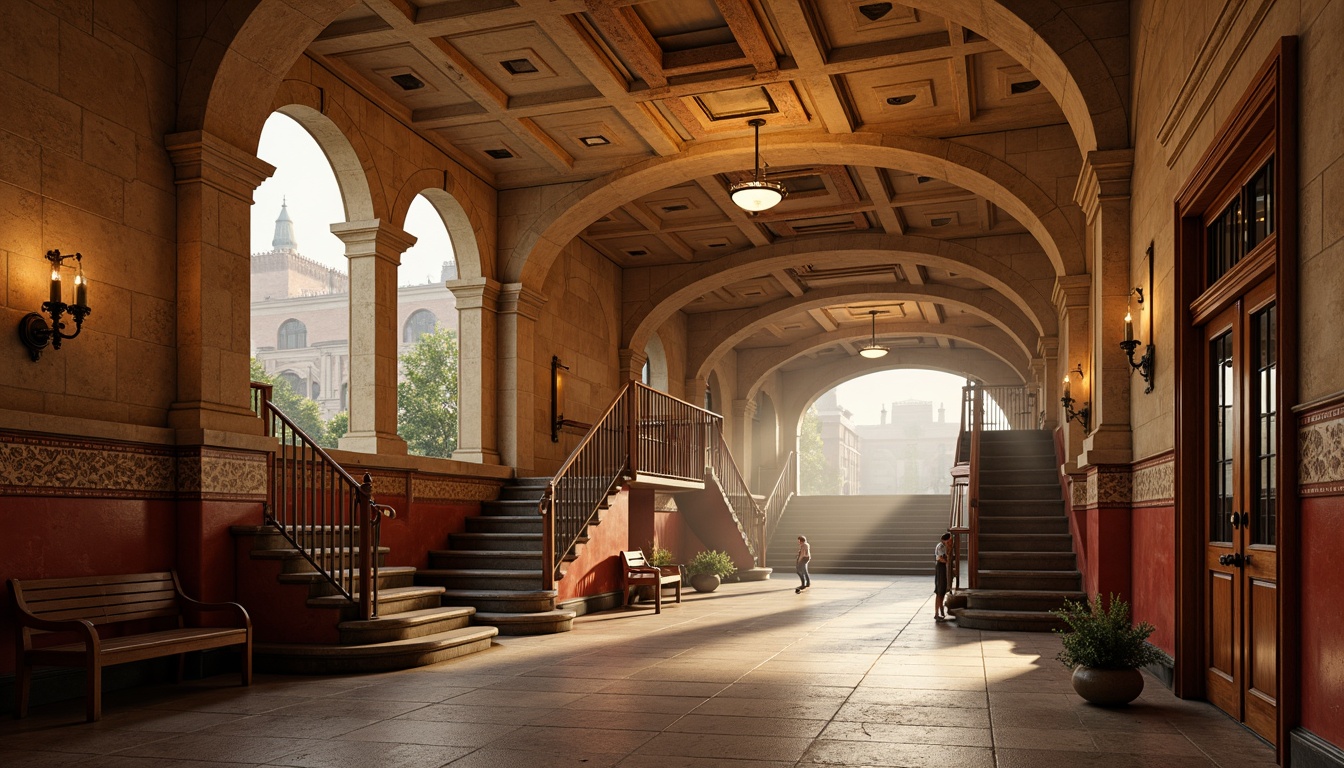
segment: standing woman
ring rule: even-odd
[[[811,555],[810,550],[810,546],[805,536],[798,536],[799,547],[796,560],[796,572],[800,579],[801,584],[795,591],[796,595],[810,586],[810,576],[808,570],[808,565]]]

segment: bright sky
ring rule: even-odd
[[[932,402],[935,415],[940,404],[946,407],[949,421],[957,417],[962,388],[965,383],[964,377],[935,371],[902,369],[877,372],[848,381],[837,387],[839,405],[853,413],[852,419],[855,424],[879,424],[881,407],[905,400],[926,400]]]
[[[339,189],[333,172],[320,147],[297,122],[276,112],[265,123],[257,156],[276,167],[276,173],[255,191],[251,227],[251,249],[254,253],[270,250],[277,218],[283,201],[287,201],[290,216],[294,223],[300,253],[319,262],[348,272],[343,243],[329,231],[330,224],[346,220]],[[403,229],[418,238],[416,245],[403,254],[398,279],[399,285],[416,285],[439,280],[442,261],[453,260],[453,252],[446,228],[432,205],[423,196],[417,196],[411,205]]]

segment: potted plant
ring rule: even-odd
[[[737,572],[730,556],[725,552],[713,550],[705,550],[696,554],[686,566],[686,572],[690,578],[691,585],[697,592],[712,592],[719,586],[721,579]]]
[[[1055,630],[1061,637],[1063,647],[1057,658],[1073,671],[1072,683],[1076,692],[1089,702],[1102,706],[1117,706],[1129,703],[1142,692],[1144,681],[1137,668],[1167,659],[1163,651],[1145,642],[1155,628],[1147,622],[1132,624],[1129,605],[1115,594],[1111,596],[1105,607],[1099,594],[1095,599],[1082,602],[1065,601],[1063,609],[1054,612],[1068,627]]]

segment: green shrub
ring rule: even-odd
[[[654,542],[650,542],[646,547],[645,552],[646,561],[653,566],[669,566],[675,564],[673,553],[668,549],[657,546]]]
[[[725,552],[713,550],[705,550],[697,553],[687,565],[686,571],[689,576],[704,574],[712,574],[724,578],[736,572],[736,568],[730,556]]]
[[[1109,606],[1103,606],[1099,594],[1095,599],[1082,602],[1066,601],[1063,608],[1053,613],[1068,625],[1068,630],[1055,630],[1061,637],[1063,647],[1057,658],[1070,669],[1079,666],[1101,669],[1118,669],[1135,668],[1164,661],[1168,658],[1162,651],[1145,642],[1155,629],[1150,623],[1131,624],[1130,606],[1116,595],[1110,595]]]

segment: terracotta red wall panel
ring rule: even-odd
[[[620,579],[618,560],[620,551],[628,548],[628,512],[629,494],[627,490],[611,498],[611,506],[600,513],[601,521],[599,525],[590,525],[588,529],[589,542],[583,546],[577,559],[567,564],[564,577],[556,583],[559,601],[619,591]]]
[[[1170,654],[1175,651],[1175,559],[1174,506],[1135,508],[1132,513],[1131,532],[1131,559],[1132,606],[1135,621],[1147,621],[1157,628],[1149,641]]]
[[[381,544],[391,549],[386,562],[390,565],[428,568],[429,550],[449,549],[449,534],[465,531],[467,516],[480,515],[480,502],[417,502],[409,504],[402,498],[387,497],[387,499],[379,498],[379,502],[391,505],[398,512],[394,519],[383,519],[381,526]]]
[[[12,578],[49,578],[119,574],[173,569],[176,558],[176,537],[175,502],[168,500],[151,500],[25,497],[0,497],[0,525],[6,533],[0,550],[0,581]],[[6,589],[0,621],[0,674],[14,674],[12,605]]]
[[[1344,496],[1303,498],[1301,505],[1301,537],[1302,549],[1301,572],[1301,721],[1303,727],[1338,746],[1344,746],[1344,612],[1340,609],[1339,598],[1344,592]]]

